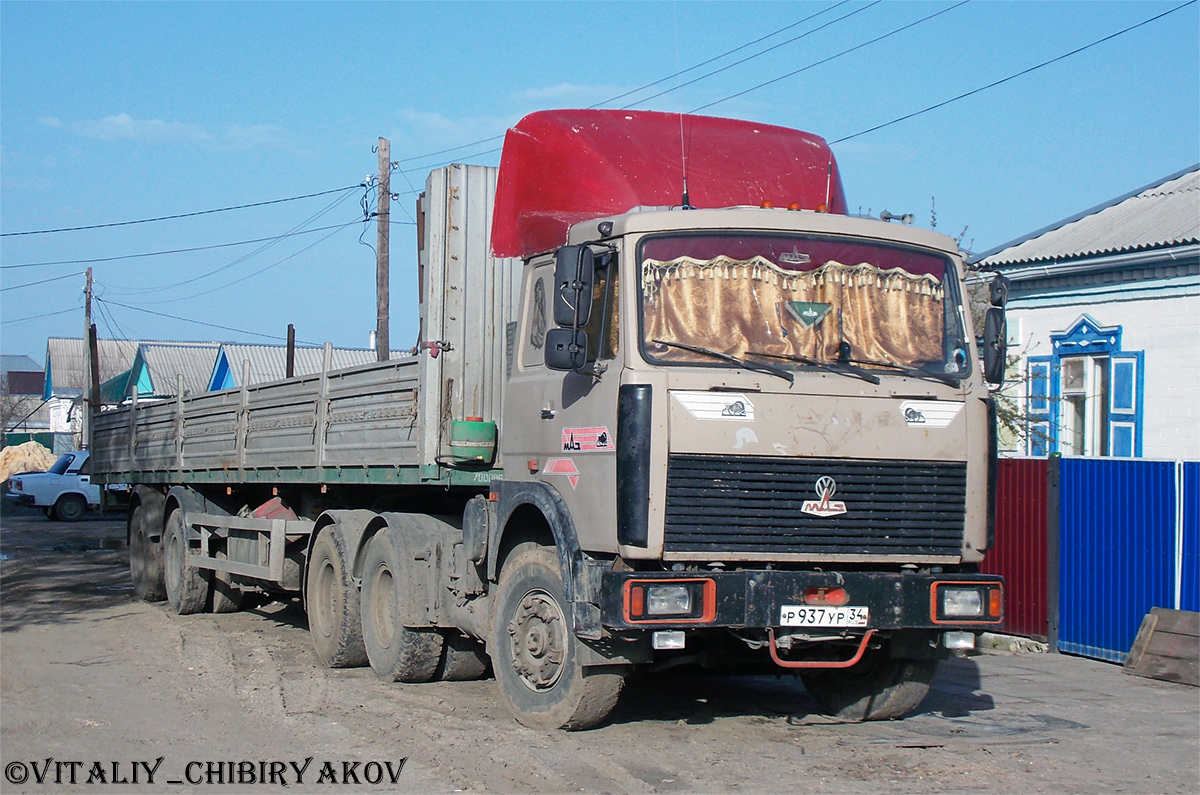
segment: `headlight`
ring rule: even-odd
[[[935,582],[933,586],[932,613],[931,618],[936,623],[975,623],[1000,624],[1003,619],[1003,584],[990,582]]]
[[[647,588],[647,614],[652,615],[687,615],[691,613],[691,596],[690,589],[685,586],[677,585],[653,586]]]
[[[946,617],[980,617],[983,612],[983,601],[981,593],[976,589],[944,588],[942,592],[942,615]]]

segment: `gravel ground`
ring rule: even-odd
[[[539,733],[514,722],[497,697],[495,681],[384,686],[367,669],[327,670],[316,665],[301,608],[280,602],[237,614],[175,617],[165,605],[134,602],[129,592],[123,520],[112,516],[71,524],[54,523],[35,512],[5,509],[0,533],[0,792],[164,792],[212,789],[225,792],[291,791],[704,792],[1200,792],[1200,689],[1126,676],[1118,666],[1055,654],[990,653],[941,663],[933,692],[916,714],[896,723],[840,724],[821,717],[799,683],[790,677],[728,677],[676,671],[631,678],[609,723],[585,733]]]

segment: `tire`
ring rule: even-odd
[[[307,568],[306,583],[306,608],[310,633],[318,659],[325,667],[336,668],[360,667],[367,663],[367,655],[363,640],[358,589],[352,575],[352,563],[343,534],[336,525],[329,525],[321,530],[314,544]]]
[[[174,611],[180,615],[194,614],[204,611],[207,603],[209,584],[209,572],[190,565],[186,562],[188,546],[186,531],[183,522],[183,510],[177,508],[171,512],[166,521],[163,535],[164,561],[164,582],[167,600]]]
[[[232,613],[241,610],[243,598],[243,590],[232,582],[230,573],[212,570],[209,609],[211,613]],[[227,554],[224,550],[214,553],[217,559],[227,559]]]
[[[937,666],[937,659],[910,659],[890,658],[885,648],[872,650],[854,667],[800,674],[806,689],[825,713],[845,720],[856,721],[893,720],[901,718],[914,710],[928,694]]]
[[[363,636],[370,665],[379,679],[386,682],[422,683],[433,680],[437,675],[443,649],[443,637],[437,630],[410,628],[403,625],[402,618],[407,612],[402,601],[409,598],[410,589],[406,571],[392,538],[391,531],[385,529],[376,534],[369,543],[363,566],[361,613],[363,621]]]
[[[135,597],[148,602],[163,601],[166,597],[164,578],[164,557],[162,540],[152,542],[149,537],[151,528],[147,526],[148,522],[147,511],[142,505],[137,505],[130,518],[130,540],[129,547],[131,580]]]
[[[57,501],[53,509],[53,517],[59,521],[68,522],[78,521],[85,516],[87,508],[86,500],[78,494],[63,494]]]
[[[560,564],[554,549],[545,546],[518,547],[503,566],[493,614],[493,636],[489,651],[502,698],[520,723],[533,728],[578,730],[592,728],[605,719],[616,704],[625,676],[617,667],[583,668],[578,659],[579,642],[572,632],[563,592]]]
[[[486,678],[490,668],[490,662],[482,643],[453,630],[449,630],[444,635],[444,648],[443,655],[436,678],[447,681],[466,681]]]

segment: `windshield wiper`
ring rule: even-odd
[[[947,375],[935,373],[918,368],[900,364],[895,362],[857,359],[851,359],[857,363],[875,366],[888,367],[899,371],[906,375],[911,377],[935,380],[956,388],[960,386],[962,379]]]
[[[821,360],[800,355],[792,355],[776,354],[754,351],[747,351],[750,355],[781,359],[819,368],[833,373],[850,377],[855,377],[877,385],[882,382],[878,377],[853,366],[847,362]]]
[[[748,370],[774,375],[787,380],[790,384],[794,383],[794,375],[784,368],[762,363],[752,362],[718,351],[706,348],[679,343],[655,339],[651,341],[657,344],[710,356],[739,366]]]

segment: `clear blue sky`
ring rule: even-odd
[[[454,3],[0,3],[0,233],[0,350],[43,360],[46,337],[83,335],[82,264],[36,264],[112,257],[281,236],[309,221],[304,229],[349,224],[344,229],[293,236],[255,254],[262,244],[94,263],[101,337],[272,342],[294,322],[299,340],[363,348],[375,323],[375,273],[373,224],[360,224],[362,190],[194,218],[83,231],[15,237],[17,232],[136,220],[310,194],[357,184],[378,170],[372,147],[384,135],[415,187],[441,158],[420,155],[498,135],[526,113],[544,108],[590,106],[700,63],[825,10],[819,17],[615,104],[683,112],[732,96],[954,5],[954,1],[870,3],[856,0],[834,8],[834,2]],[[852,209],[911,213],[927,228],[936,201],[936,228],[980,252],[1200,161],[1200,16],[1193,5],[1052,65],[940,109],[835,145]],[[874,44],[706,109],[705,113],[797,127],[836,140],[991,83],[1183,4],[1179,2],[986,2],[976,0]],[[392,344],[408,348],[417,336],[414,227],[395,222],[392,237]],[[393,174],[393,220],[405,222],[415,200],[403,176]],[[852,12],[853,16],[705,79],[680,85]],[[494,142],[455,153],[462,162],[498,164]],[[198,320],[242,331],[206,327],[176,318]]]

